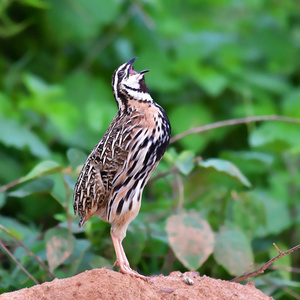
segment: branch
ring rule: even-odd
[[[24,248],[31,257],[35,259],[38,263],[51,277],[56,278],[55,274],[52,272],[50,270],[41,259],[41,258],[35,255],[30,249],[26,247],[22,241],[14,234],[7,229],[7,228],[0,224],[0,229],[1,229],[9,235],[16,241],[18,245]],[[14,260],[15,262],[15,259]]]
[[[273,243],[274,248],[275,247],[279,254],[275,257],[270,260],[264,264],[258,269],[252,272],[248,273],[249,270],[247,270],[241,275],[230,280],[232,282],[239,282],[247,279],[251,277],[257,276],[258,274],[262,274],[270,265],[283,256],[287,255],[298,249],[300,249],[300,244],[284,252],[283,252],[279,249],[275,243]]]
[[[0,241],[0,245],[3,249],[14,261],[28,277],[32,279],[36,284],[40,284],[39,283],[23,266],[14,256],[9,250],[2,242],[3,241]]]
[[[0,193],[4,192],[9,189],[17,185],[22,181],[23,177],[21,177],[18,179],[13,181],[8,183],[9,184],[4,185],[1,187],[0,188]]]
[[[230,126],[234,125],[252,123],[252,122],[267,121],[280,121],[293,123],[300,124],[300,119],[289,117],[280,116],[274,115],[270,115],[268,116],[258,116],[227,120],[214,123],[190,129],[171,138],[170,140],[170,144],[175,142],[189,135],[199,133],[210,130],[222,127]]]

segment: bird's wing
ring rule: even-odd
[[[128,155],[129,151],[128,146],[132,141],[132,133],[135,132],[136,127],[140,126],[136,116],[134,115],[130,117],[119,118],[117,122],[113,122],[97,145],[94,147],[81,171],[74,189],[74,211],[78,213],[81,218],[79,226],[81,227],[90,217],[96,213],[99,217],[105,221],[107,221],[107,210],[108,203],[115,180],[120,174],[124,168],[124,164],[128,159]]]

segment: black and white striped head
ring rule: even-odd
[[[148,89],[145,82],[144,74],[150,70],[144,70],[140,72],[136,72],[133,68],[133,64],[136,58],[134,58],[129,61],[125,63],[115,70],[112,77],[112,87],[114,95],[118,105],[118,109],[127,109],[128,101],[133,100],[147,102],[153,102]]]

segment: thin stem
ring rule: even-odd
[[[23,177],[21,177],[13,181],[8,183],[9,184],[3,185],[0,189],[0,193],[4,192],[9,189],[17,185],[22,181]]]
[[[3,241],[0,241],[0,245],[3,249],[11,258],[20,268],[23,272],[37,284],[39,284],[39,282],[26,270],[23,266],[14,256],[9,250],[2,242]]]
[[[288,117],[273,115],[269,115],[271,116],[258,116],[227,120],[214,123],[190,129],[171,138],[170,143],[171,144],[189,135],[203,132],[218,128],[223,127],[241,124],[245,124],[253,122],[266,121],[280,121],[293,123],[298,124],[300,124],[300,119],[299,119]]]
[[[14,238],[18,245],[24,248],[29,255],[35,259],[38,263],[51,277],[56,278],[56,277],[53,272],[52,273],[49,269],[41,259],[33,253],[30,249],[26,247],[22,241],[14,234],[11,232],[6,228],[2,225],[0,223],[0,229],[1,229],[9,235]]]

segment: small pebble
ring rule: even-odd
[[[189,285],[193,285],[194,283],[194,281],[190,278],[187,276],[185,274],[183,280]]]
[[[170,288],[164,288],[160,290],[159,293],[159,294],[166,293],[170,293],[174,292],[174,289]]]

